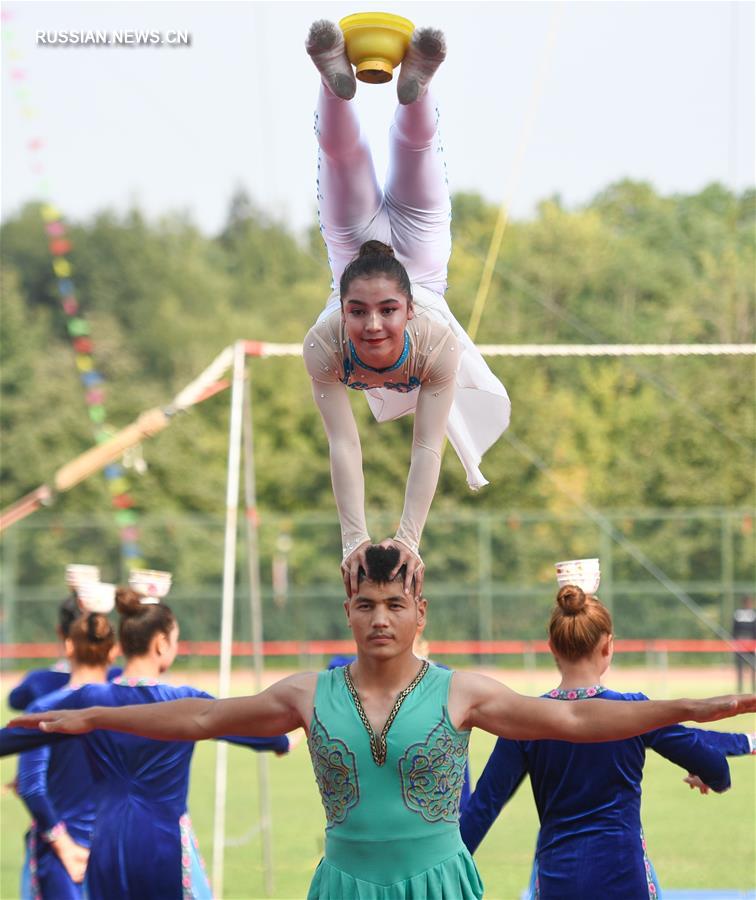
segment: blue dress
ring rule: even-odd
[[[593,744],[577,744],[552,740],[530,741],[498,740],[469,801],[462,808],[460,822],[462,838],[470,852],[474,852],[503,807],[529,773],[540,824],[529,897],[544,900],[583,900],[600,896],[603,900],[638,900],[643,897],[656,898],[660,892],[646,850],[640,815],[641,783],[646,749],[650,748],[699,777],[716,792],[726,790],[731,784],[726,756],[751,753],[748,736],[705,731],[677,726],[665,727],[631,739]],[[544,696],[561,701],[590,698],[633,701],[649,699],[641,693],[619,693],[597,686],[569,691],[554,690]]]
[[[49,839],[62,822],[73,840],[85,847],[90,847],[95,815],[94,783],[83,740],[72,739],[53,746],[44,746],[22,754],[19,759],[16,787],[18,794],[32,815],[33,822],[26,836],[26,856],[22,872],[20,897],[24,900],[36,900],[40,898],[54,898],[58,900],[81,900],[84,896],[82,885],[74,882],[50,845]],[[29,712],[43,711],[48,708],[44,699],[32,704]],[[67,687],[54,695],[63,697],[73,690]]]
[[[210,890],[199,856],[187,808],[190,763],[195,744],[190,741],[159,741],[100,729],[79,737],[19,728],[0,730],[0,757],[50,744],[54,753],[70,743],[84,746],[94,782],[95,819],[91,837],[91,853],[85,881],[89,900],[180,900],[211,897]],[[76,690],[64,690],[44,698],[38,706],[45,709],[79,709],[97,705],[112,707],[196,697],[212,699],[210,694],[192,688],[119,678],[109,684],[88,684]],[[288,738],[284,735],[268,738],[225,736],[225,740],[259,750],[288,751]],[[67,779],[74,777],[70,771],[59,772]],[[81,786],[84,775],[75,776]]]

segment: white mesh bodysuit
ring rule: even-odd
[[[332,293],[322,314],[304,340],[304,358],[329,441],[333,487],[341,524],[344,557],[369,538],[364,515],[364,484],[359,436],[345,388],[363,390],[378,422],[415,412],[412,452],[403,512],[396,538],[416,552],[437,483],[445,432],[466,469],[468,483],[474,490],[487,483],[478,468],[482,455],[507,427],[510,409],[508,395],[450,311],[443,296],[451,247],[450,228],[451,205],[437,126],[438,113],[428,94],[414,104],[398,107],[390,133],[390,164],[384,192],[379,187],[368,145],[362,138],[353,103],[338,99],[322,85],[315,126],[320,147],[318,188],[319,216],[335,286],[364,241],[375,239],[391,245],[411,279],[415,317],[406,324],[405,351],[393,366],[379,372],[363,365],[348,341],[342,318],[338,291]]]

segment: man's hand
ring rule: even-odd
[[[743,694],[741,695],[728,695],[690,701],[692,707],[690,716],[691,720],[699,723],[715,721],[741,714],[756,712],[756,694]]]
[[[16,717],[8,723],[8,727],[18,727],[41,730],[47,732],[55,732],[67,734],[81,734],[86,733],[94,729],[92,714],[96,707],[91,707],[83,710],[53,710],[46,712],[25,714]]]

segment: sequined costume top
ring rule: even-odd
[[[381,735],[374,735],[350,677],[350,666],[319,673],[309,739],[310,754],[326,816],[325,855],[316,872],[308,896],[310,900],[397,900],[408,897],[432,897],[436,900],[471,900],[482,896],[482,886],[476,868],[461,841],[458,823],[469,733],[456,731],[446,711],[452,672],[418,660],[419,671],[413,682],[399,695]]]
[[[394,363],[380,370],[369,367],[359,356],[347,336],[340,312],[336,310],[313,326],[304,341],[304,360],[312,382],[314,398],[323,419],[330,447],[333,486],[341,524],[344,557],[369,538],[364,511],[364,488],[360,443],[346,388],[367,392],[369,403],[392,408],[389,416],[376,415],[380,420],[415,412],[411,460],[403,512],[396,537],[416,552],[437,483],[442,447],[450,410],[455,396],[456,375],[460,360],[461,345],[449,327],[427,315],[417,315],[407,323],[402,350]]]

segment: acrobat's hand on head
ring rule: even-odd
[[[405,593],[412,594],[418,598],[423,595],[425,565],[418,553],[396,538],[384,540],[379,546],[386,549],[395,548],[398,553],[398,558],[390,576],[393,580],[402,568],[406,566],[405,571],[403,589]]]
[[[370,540],[368,539],[356,547],[344,557],[341,566],[341,572],[344,583],[347,599],[349,599],[357,592],[359,581],[359,576],[360,570],[366,571],[367,565],[365,555],[366,550],[371,544]]]

